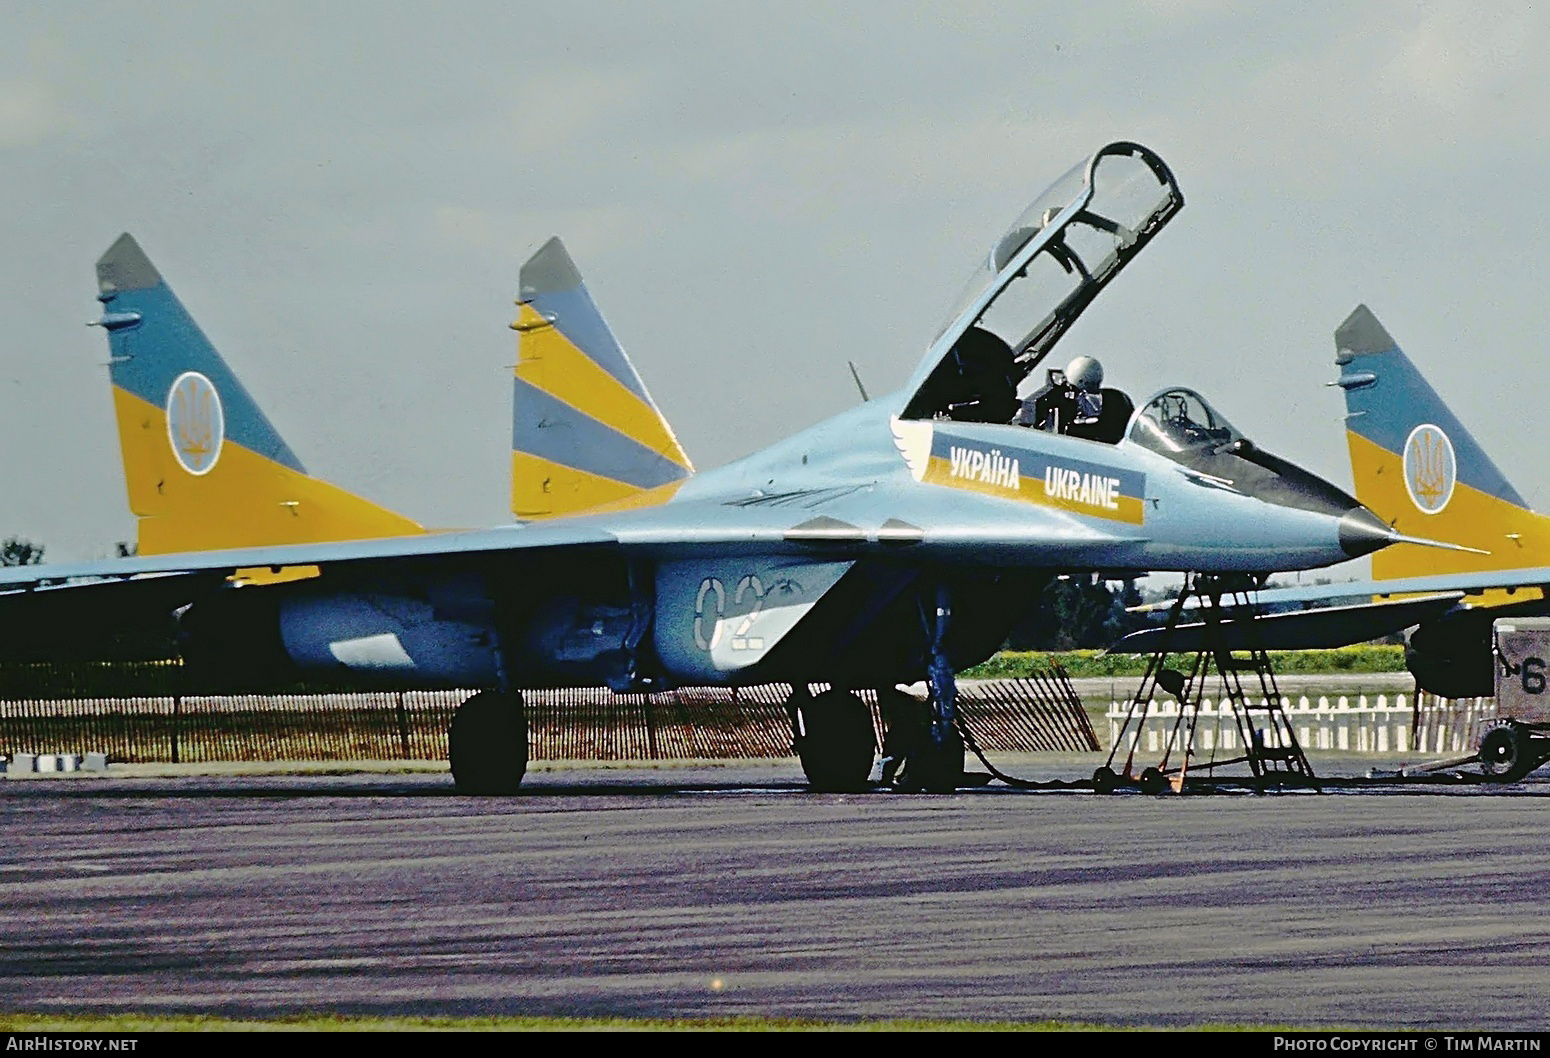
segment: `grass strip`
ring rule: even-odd
[[[1140,677],[1145,671],[1148,657],[1128,654],[1108,654],[1094,650],[1077,650],[1065,652],[1000,652],[987,661],[960,674],[965,679],[1001,679],[1022,677],[1037,669],[1047,669],[1053,662],[1064,666],[1071,677]],[[1405,672],[1404,647],[1400,645],[1359,645],[1332,649],[1270,652],[1276,675],[1367,674]]]

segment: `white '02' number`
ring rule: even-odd
[[[703,580],[696,595],[693,631],[696,647],[703,651],[710,651],[719,643],[727,605],[727,592],[721,580],[712,577]],[[732,632],[729,644],[732,650],[764,650],[764,637],[749,635],[750,630],[764,603],[766,589],[757,575],[747,574],[740,579],[733,594],[732,606],[740,610],[746,603],[750,608]],[[713,604],[713,611],[707,612],[707,604]]]

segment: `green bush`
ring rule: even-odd
[[[1037,669],[1048,669],[1053,662],[1062,665],[1072,678],[1093,677],[1138,677],[1144,674],[1148,659],[1144,656],[1124,654],[1105,654],[1090,649],[1055,653],[1003,651],[982,664],[965,671],[961,676],[972,679],[992,679],[1022,677]],[[1359,645],[1332,649],[1271,652],[1272,663],[1277,674],[1382,673],[1405,671],[1403,645]]]

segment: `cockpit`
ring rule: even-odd
[[[1097,295],[1183,207],[1183,196],[1162,158],[1136,143],[1110,143],[1070,171],[1035,200],[991,247],[985,263],[971,276],[952,313],[912,377],[900,419],[943,420],[1028,427],[1111,444],[1127,439],[1180,465],[1200,486],[1232,490],[1283,506],[1341,516],[1342,532],[1357,542],[1388,541],[1389,530],[1347,494],[1317,476],[1254,445],[1195,391],[1176,387],[1155,395],[1136,413],[1128,395],[1105,384],[1103,365],[1080,355],[1061,368],[1046,367],[1042,379],[1034,373]]]
[[[1197,480],[1289,507],[1331,513],[1344,513],[1360,506],[1354,498],[1325,480],[1257,446],[1200,395],[1188,388],[1174,387],[1157,394],[1133,417],[1128,439],[1187,468]]]
[[[1114,443],[1122,438],[1134,406],[1124,393],[1101,386],[1102,370],[1097,371],[1098,383],[1069,377],[1072,369],[1047,371],[1040,387],[1034,371],[1098,293],[1184,205],[1173,176],[1160,157],[1138,144],[1115,142],[1070,170],[1031,204],[993,245],[984,265],[975,271],[915,376],[903,418],[1016,424]]]
[[[1159,394],[1147,403],[1136,417],[1130,431],[1131,440],[1176,461],[1193,450],[1226,446],[1246,439],[1226,419],[1193,390],[1174,388]]]

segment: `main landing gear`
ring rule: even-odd
[[[521,693],[486,690],[477,693],[462,703],[455,713],[449,729],[449,755],[455,786],[459,793],[477,795],[511,795],[518,791],[528,763],[528,727]]]
[[[794,689],[787,705],[793,728],[793,745],[811,789],[816,792],[859,792],[871,788],[871,774],[877,747],[870,709],[856,693],[837,688],[813,695],[801,684]],[[931,702],[924,702],[893,687],[877,689],[877,700],[886,730],[882,751],[881,784],[910,792],[951,792],[959,786],[963,777],[964,743],[956,728],[947,726],[942,742],[935,736],[937,712]]]
[[[950,593],[943,585],[936,589],[934,607],[921,601],[920,616],[927,647],[926,667],[929,698],[924,703],[891,687],[881,687],[875,692],[885,728],[881,774],[882,785],[913,792],[953,792],[963,783],[965,743],[957,728],[955,675],[945,647],[951,616]],[[797,753],[812,790],[823,792],[852,792],[868,789],[876,745],[870,711],[854,692],[837,687],[813,697],[805,684],[795,685],[787,704]]]
[[[927,666],[928,701],[921,702],[892,688],[878,690],[878,702],[888,731],[884,740],[882,782],[903,791],[944,793],[956,790],[963,782],[965,743],[957,727],[955,675],[945,649],[946,636],[951,620],[951,599],[947,588],[938,586],[934,607],[921,606],[922,625],[929,643]]]
[[[793,725],[794,747],[811,788],[819,792],[857,792],[868,788],[876,745],[870,710],[860,698],[850,691],[834,688],[813,696],[805,685],[794,687],[787,706]]]

